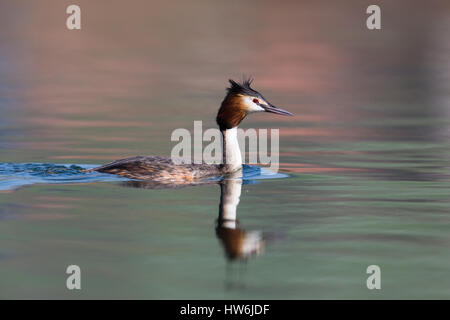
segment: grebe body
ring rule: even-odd
[[[155,156],[136,156],[115,161],[105,165],[89,170],[118,175],[132,179],[159,181],[184,182],[191,182],[200,179],[209,177],[218,176],[226,173],[222,165],[198,164],[175,164],[171,158]]]

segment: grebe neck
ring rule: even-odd
[[[225,168],[226,172],[233,172],[242,169],[242,159],[237,136],[237,127],[235,127],[230,129],[222,130],[223,142],[223,161]]]

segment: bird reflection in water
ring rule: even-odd
[[[220,182],[221,193],[219,209],[219,215],[217,220],[216,235],[221,242],[225,250],[226,257],[231,261],[238,260],[245,260],[262,252],[264,247],[264,242],[262,232],[258,231],[248,231],[239,227],[239,224],[237,218],[237,209],[240,199],[242,184],[242,179],[226,179]]]
[[[240,199],[243,181],[241,171],[228,175],[219,181],[204,181],[196,183],[176,184],[172,184],[149,181],[128,181],[121,183],[123,186],[148,189],[174,189],[189,186],[212,184],[219,184],[221,193],[220,194],[219,212],[216,224],[215,232],[224,250],[227,259],[225,279],[225,286],[227,290],[240,290],[245,288],[246,284],[244,277],[246,270],[245,262],[252,258],[262,253],[265,245],[265,239],[261,231],[252,230],[248,230],[241,228],[237,219],[237,209]],[[236,266],[236,262],[243,262],[245,263],[239,263]]]
[[[219,239],[225,251],[225,254],[229,262],[238,261],[245,261],[263,252],[264,244],[263,235],[261,231],[250,231],[240,228],[237,218],[237,207],[239,203],[243,181],[241,172],[236,172],[218,181],[204,181],[196,183],[182,184],[170,184],[151,181],[127,181],[122,183],[122,186],[149,189],[171,189],[197,185],[214,184],[219,184],[221,192],[220,197],[219,212],[215,230],[217,238]]]

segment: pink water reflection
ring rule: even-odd
[[[303,2],[246,2],[230,4],[207,2],[189,3],[183,2],[133,1],[125,5],[123,1],[79,1],[83,14],[82,31],[71,31],[65,28],[65,2],[52,0],[38,2],[8,2],[0,14],[13,13],[15,17],[21,17],[20,22],[3,18],[15,27],[0,31],[0,38],[8,40],[6,61],[10,67],[6,70],[0,89],[6,87],[5,96],[18,102],[9,114],[7,122],[22,134],[14,134],[13,143],[27,155],[27,150],[33,150],[33,159],[96,160],[102,161],[137,154],[170,154],[170,132],[177,127],[192,128],[193,120],[205,120],[205,127],[215,126],[214,116],[223,96],[228,77],[239,78],[244,74],[255,76],[255,87],[274,103],[294,113],[294,117],[273,117],[258,115],[247,119],[244,126],[280,128],[281,138],[290,143],[292,158],[302,158],[302,143],[306,141],[336,143],[372,140],[381,141],[415,139],[430,134],[426,129],[409,131],[396,127],[370,125],[371,120],[382,122],[412,113],[427,116],[433,107],[425,108],[429,88],[425,50],[428,39],[445,39],[448,29],[430,27],[450,17],[449,2],[435,1],[426,5],[419,1],[406,2],[423,9],[404,14],[405,1],[381,1],[383,8],[390,13],[383,16],[385,27],[382,32],[368,32],[364,25],[365,4],[358,1],[340,3],[327,1]],[[294,142],[299,143],[298,150],[292,151]]]

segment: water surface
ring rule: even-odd
[[[207,1],[194,2],[104,1],[79,1],[83,14],[82,31],[68,31],[65,27],[65,3],[54,0],[34,2],[18,1],[0,2],[0,266],[0,298],[19,298],[260,299],[338,299],[449,298],[450,290],[447,273],[450,268],[450,122],[449,118],[450,94],[450,9],[447,1],[381,1],[383,24],[381,32],[365,29],[365,8],[371,3],[318,1],[312,3],[259,1],[215,3]],[[239,79],[244,73],[255,76],[254,85],[273,103],[296,114],[290,118],[264,114],[252,115],[243,123],[242,128],[280,128],[280,171],[290,177],[248,181],[242,185],[240,204],[236,207],[239,233],[218,231],[218,218],[221,189],[218,184],[172,189],[153,189],[134,187],[115,177],[77,175],[79,167],[93,166],[133,155],[171,155],[170,133],[177,128],[193,129],[193,120],[203,120],[203,128],[215,127],[214,118],[229,78]],[[263,238],[264,244],[258,254],[230,259],[224,238],[237,239],[243,234]],[[67,291],[65,268],[74,263],[82,269],[82,291]],[[366,268],[374,263],[382,269],[382,290],[368,290]]]

